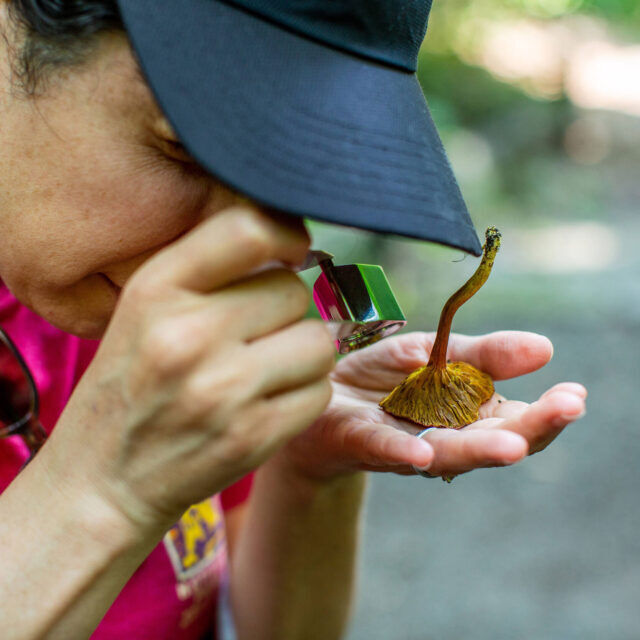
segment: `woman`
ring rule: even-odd
[[[292,269],[303,262],[311,244],[299,215],[433,240],[478,253],[479,245],[411,71],[427,19],[426,2],[307,3],[307,14],[297,3],[142,0],[3,0],[1,6],[0,233],[0,324],[13,336],[36,376],[42,395],[42,418],[51,436],[33,461],[18,474],[27,453],[13,440],[1,441],[0,469],[5,489],[0,499],[0,624],[4,638],[203,638],[215,634],[217,602],[227,588],[239,639],[339,638],[349,613],[365,470],[412,474],[412,464],[436,476],[513,463],[542,448],[584,411],[585,389],[572,383],[557,385],[532,405],[495,399],[483,406],[483,419],[459,432],[431,431],[421,440],[412,425],[391,419],[376,408],[381,396],[427,359],[433,336],[419,333],[388,339],[335,365],[333,341],[321,323],[303,320],[309,297]],[[512,332],[452,339],[451,356],[471,362],[499,379],[521,375],[543,366],[552,356],[547,339]],[[249,503],[246,476],[258,468]]]

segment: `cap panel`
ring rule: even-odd
[[[412,72],[416,70],[419,49],[425,36],[432,0],[298,0],[294,2],[290,0],[212,0],[239,7],[266,18],[275,23],[293,30],[297,33],[355,54]]]

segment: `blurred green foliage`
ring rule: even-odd
[[[446,0],[442,1],[435,0],[433,12],[444,16],[446,24],[452,26],[459,25],[473,16],[482,16],[493,20],[509,16],[514,17],[527,17],[543,19],[549,19],[578,14],[592,15],[606,20],[620,27],[629,28],[640,25],[640,4],[635,0]]]
[[[484,224],[482,210],[505,211],[509,217],[556,218],[560,209],[568,216],[598,217],[608,196],[604,177],[597,163],[581,163],[567,157],[566,138],[569,127],[584,116],[584,111],[571,103],[560,84],[557,95],[536,95],[517,83],[510,83],[496,76],[466,55],[491,27],[504,23],[522,21],[544,26],[563,25],[569,33],[586,19],[626,45],[640,41],[640,1],[629,0],[435,0],[428,32],[419,62],[418,77],[429,103],[431,112],[450,154],[467,199],[476,213],[474,218]],[[611,147],[606,155],[619,165],[628,165],[629,158],[637,160],[637,127],[629,124],[627,115],[603,114],[597,126],[605,127],[606,144]],[[467,177],[456,165],[455,141],[463,132],[470,132],[489,149],[491,167],[474,180]],[[623,141],[630,132],[627,145]]]

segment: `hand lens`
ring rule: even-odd
[[[336,346],[340,354],[345,354],[372,344],[397,331],[406,325],[406,319],[393,293],[382,267],[375,265],[358,264],[334,265],[333,255],[323,251],[311,251],[301,270],[319,266],[322,272],[313,286],[313,300],[321,316],[328,324],[336,340]]]

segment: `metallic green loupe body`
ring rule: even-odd
[[[376,265],[354,264],[337,266],[333,264],[333,256],[325,252],[313,251],[306,268],[318,265],[323,270],[313,288],[313,298],[322,318],[329,324],[335,336],[338,351],[343,354],[368,346],[406,326],[406,319],[398,303],[382,268]]]

